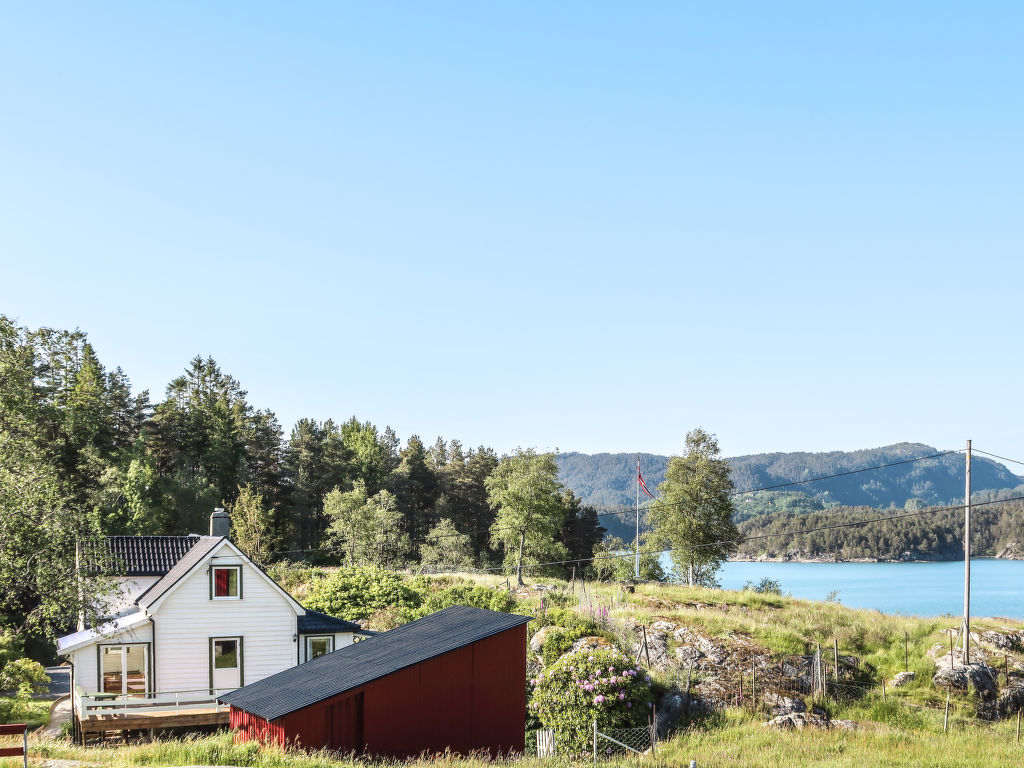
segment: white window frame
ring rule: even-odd
[[[329,649],[327,653],[332,653],[335,649],[335,639],[333,635],[309,635],[305,637],[305,659],[307,662],[313,660],[311,645],[311,641],[318,640],[329,640]]]
[[[212,565],[210,575],[211,584],[210,591],[212,600],[240,600],[242,597],[242,570],[240,565]],[[216,595],[216,572],[219,570],[234,570],[236,573],[236,582],[237,594],[220,596]]]

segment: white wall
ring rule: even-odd
[[[354,633],[339,633],[333,635],[334,640],[333,651],[353,644]],[[300,645],[299,654],[300,652],[300,663],[304,663],[309,660],[306,654],[306,638],[313,637],[324,637],[328,634],[320,633],[312,633],[310,634],[300,635],[299,641]]]
[[[291,603],[254,568],[241,560],[227,544],[222,544],[215,552],[156,606],[153,612],[156,634],[155,650],[157,691],[205,689],[209,687],[209,650],[211,637],[242,637],[244,684],[251,683],[295,665],[297,661],[297,645],[293,639],[297,625],[296,612]],[[238,600],[211,600],[209,569],[211,565],[242,565],[242,598]]]
[[[114,635],[100,639],[96,644],[89,645],[70,654],[70,658],[74,666],[74,685],[81,686],[86,693],[92,693],[99,690],[98,670],[99,650],[100,644],[134,643],[145,642],[151,643],[153,638],[152,626],[149,622]]]

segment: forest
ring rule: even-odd
[[[785,510],[750,518],[738,526],[744,538],[735,557],[752,560],[756,557],[805,559],[953,560],[963,558],[964,507],[912,507],[910,511],[880,513],[877,508],[865,507],[837,508],[813,512]],[[972,511],[972,556],[999,556],[1008,547],[1024,543],[1024,501],[1007,501],[1003,503],[974,507]],[[884,521],[799,533],[811,529],[877,519],[884,515],[892,517]],[[1007,494],[981,494],[971,497],[976,503],[999,498]]]
[[[209,514],[218,506],[231,511],[233,537],[259,563],[285,559],[391,567],[500,567],[511,545],[502,538],[506,527],[495,527],[502,505],[493,503],[507,462],[527,463],[548,476],[546,513],[553,553],[561,560],[587,560],[604,534],[595,511],[558,482],[553,458],[521,452],[504,458],[487,446],[472,448],[439,437],[429,445],[413,434],[403,442],[393,429],[352,418],[337,421],[302,418],[286,432],[271,410],[253,407],[242,385],[208,356],[188,360],[159,399],[133,388],[124,369],[101,362],[85,332],[24,328],[0,314],[0,592],[8,603],[0,613],[49,625],[58,620],[39,615],[38,595],[67,589],[76,544],[105,535],[164,535],[209,532]],[[48,581],[22,590],[27,575]],[[46,570],[32,566],[44,557],[55,565]],[[21,591],[35,602],[18,609]]]

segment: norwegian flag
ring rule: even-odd
[[[640,469],[639,461],[638,460],[637,471],[637,479],[640,487],[649,498],[655,498],[653,494],[649,491],[642,476]]]

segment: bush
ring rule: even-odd
[[[305,604],[309,608],[351,621],[364,619],[384,608],[418,608],[422,601],[421,596],[404,584],[401,575],[373,567],[340,568],[331,575],[313,584],[309,591]]]
[[[767,594],[782,595],[782,584],[777,580],[768,578],[764,578],[756,585],[749,581],[744,585],[744,590],[751,590],[758,594]]]
[[[653,698],[649,676],[616,650],[579,651],[563,657],[531,681],[532,693],[529,708],[545,727],[556,731],[558,740],[570,753],[584,753],[592,738],[592,724],[595,719],[600,727],[633,727],[646,725]]]
[[[41,693],[47,690],[50,679],[42,665],[37,662],[27,658],[20,658],[6,663],[0,670],[0,691],[14,691],[18,695],[27,699],[34,693]]]
[[[504,612],[514,612],[518,607],[518,603],[512,594],[504,589],[496,590],[481,586],[474,586],[469,583],[463,583],[441,590],[427,596],[419,610],[419,615],[426,615],[456,605],[460,605]]]

